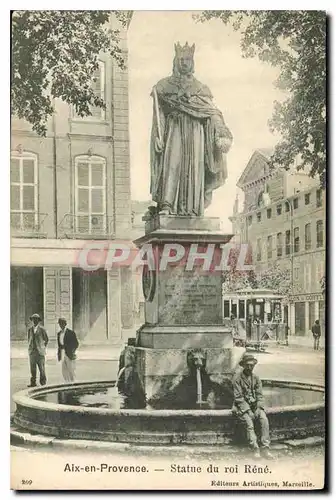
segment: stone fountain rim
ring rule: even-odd
[[[118,409],[78,406],[47,402],[34,399],[34,397],[59,391],[68,391],[72,389],[79,388],[83,389],[93,387],[112,387],[116,380],[105,380],[101,381],[85,381],[63,384],[57,384],[22,390],[13,395],[13,401],[19,406],[37,410],[43,410],[56,411],[62,413],[71,413],[99,415],[139,416],[154,417],[164,417],[169,418],[173,415],[178,416],[228,416],[232,414],[232,409],[224,409],[220,410],[212,409],[160,409],[156,410],[140,409]],[[274,385],[302,389],[313,390],[317,392],[325,392],[325,386],[315,383],[266,378],[261,380],[266,387]],[[267,414],[279,414],[288,411],[304,411],[324,408],[324,401],[320,402],[307,404],[267,408]]]

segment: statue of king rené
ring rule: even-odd
[[[151,139],[151,198],[156,202],[159,213],[167,215],[194,216],[204,216],[204,210],[211,202],[213,190],[223,185],[227,177],[226,155],[232,144],[232,135],[225,123],[221,111],[215,107],[210,90],[193,76],[195,44],[182,46],[178,42],[175,46],[175,54],[172,76],[160,80],[154,87],[152,92],[153,102],[153,119]]]

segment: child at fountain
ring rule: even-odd
[[[244,354],[239,364],[243,368],[241,372],[234,377],[233,384],[234,395],[233,412],[237,417],[245,430],[249,446],[252,450],[255,458],[259,458],[260,454],[257,436],[255,430],[255,423],[260,430],[260,444],[264,456],[268,458],[273,458],[269,450],[270,441],[269,436],[269,425],[267,416],[264,410],[264,402],[262,390],[262,386],[260,378],[253,373],[253,369],[257,363],[257,359],[252,354]]]

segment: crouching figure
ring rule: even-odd
[[[256,458],[260,458],[259,444],[264,456],[268,458],[273,457],[269,450],[270,443],[269,432],[269,424],[267,416],[264,409],[264,400],[262,390],[262,384],[260,378],[252,372],[258,360],[252,354],[244,354],[239,364],[243,369],[234,377],[233,381],[234,401],[232,410],[238,419],[245,432],[248,443]]]

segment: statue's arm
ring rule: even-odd
[[[233,136],[231,132],[225,123],[225,122],[221,114],[216,115],[212,118],[214,127],[214,132],[215,144],[218,150],[219,150],[223,153],[227,153],[231,147],[233,140]]]
[[[217,134],[215,132],[215,142],[217,149],[224,153],[227,153],[231,147],[233,141],[233,137],[232,134],[229,129],[225,125],[225,129]]]

